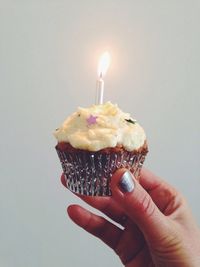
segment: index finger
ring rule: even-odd
[[[78,194],[74,194],[77,196],[85,202],[94,208],[100,211],[110,218],[114,221],[124,226],[127,221],[127,217],[125,215],[123,211],[119,206],[114,200],[112,197],[100,197],[94,196],[96,197],[82,195]],[[61,179],[62,184],[66,187],[66,183],[65,179],[64,174],[62,174]]]

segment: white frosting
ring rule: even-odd
[[[146,139],[145,133],[142,127],[134,120],[130,116],[130,114],[122,112],[117,105],[113,105],[110,101],[106,103],[101,105],[94,105],[88,108],[80,108],[74,113],[65,120],[61,127],[54,132],[54,136],[57,138],[58,142],[67,142],[71,144],[74,148],[87,150],[92,151],[97,151],[106,148],[114,147],[118,145],[122,145],[126,150],[131,151],[135,149],[139,149],[144,143]],[[134,124],[125,120],[130,120],[134,121]]]

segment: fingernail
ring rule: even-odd
[[[129,171],[126,171],[122,176],[120,180],[119,185],[120,189],[124,192],[132,192],[135,186],[132,175]]]

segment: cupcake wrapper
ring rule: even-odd
[[[56,149],[60,160],[65,177],[67,187],[71,191],[82,195],[95,196],[108,196],[112,195],[111,191],[109,186],[112,174],[119,168],[126,168],[130,170],[133,174],[136,179],[139,179],[140,171],[142,166],[145,159],[145,154],[135,154],[131,152],[126,151],[122,153],[112,152],[108,154],[104,153],[96,152],[89,152],[73,153],[62,151]]]

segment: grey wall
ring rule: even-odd
[[[174,185],[185,194],[196,218],[200,223],[199,198],[199,155],[200,143],[199,139],[200,125],[199,115],[200,93],[200,49],[200,2],[193,0],[189,1],[183,0],[167,1],[103,0],[99,1],[27,0],[0,0],[0,120],[1,125],[0,156],[0,267],[56,267],[104,266],[115,267],[122,265],[110,249],[77,227],[67,218],[65,210],[68,204],[80,202],[62,187],[59,180],[61,168],[53,146],[57,143],[52,136],[53,130],[78,106],[88,106],[94,102],[97,59],[100,52],[109,49],[112,55],[112,64],[106,78],[106,86],[105,99],[117,103],[123,110],[131,113],[144,127],[148,136],[150,151],[145,165]]]

